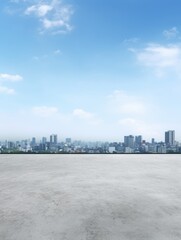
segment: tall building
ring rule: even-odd
[[[37,138],[33,137],[31,143],[31,147],[37,146],[36,145],[36,139]]]
[[[58,142],[58,138],[56,134],[52,134],[51,136],[50,134],[50,144],[57,144]]]
[[[175,131],[173,130],[169,130],[165,132],[165,141],[166,145],[171,145],[171,146],[175,145]]]
[[[124,136],[124,143],[125,147],[135,148],[134,147],[134,136],[130,135],[128,136]]]
[[[141,146],[142,142],[142,136],[140,134],[139,136],[135,136],[135,145],[137,146]]]
[[[66,144],[71,144],[71,138],[66,138]]]
[[[47,141],[46,137],[42,137],[42,144],[45,144]]]

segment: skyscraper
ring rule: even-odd
[[[42,144],[45,144],[47,141],[46,137],[42,137]]]
[[[135,136],[135,143],[137,147],[141,146],[142,142],[142,136],[140,134],[139,136]]]
[[[36,139],[37,138],[33,137],[31,143],[31,147],[37,146],[36,145]]]
[[[56,134],[52,134],[51,136],[50,134],[50,144],[57,144],[58,142],[58,138]]]
[[[66,138],[66,144],[71,144],[71,138]]]
[[[169,130],[165,132],[165,141],[166,145],[171,145],[172,147],[175,143],[175,131],[173,130]]]
[[[134,147],[134,136],[130,135],[128,136],[124,136],[124,143],[125,147],[135,148]]]

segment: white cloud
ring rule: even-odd
[[[32,60],[37,61],[42,61],[46,60],[49,56],[48,54],[44,54],[44,55],[37,56],[33,56],[32,59]]]
[[[53,34],[64,33],[68,32],[72,30],[72,27],[70,23],[72,14],[73,14],[73,8],[71,5],[65,4],[60,0],[46,0],[48,1],[42,0],[43,1],[38,0],[36,4],[33,3],[35,2],[31,0],[27,2],[25,11],[24,9],[24,14],[27,15],[33,15],[38,19],[41,24],[41,28],[40,33],[44,33],[46,31],[51,31]]]
[[[42,17],[46,15],[47,13],[53,9],[54,8],[50,5],[42,4],[43,5],[39,4],[37,5],[33,5],[29,7],[25,10],[25,14],[29,15],[33,13],[37,15],[38,17]]]
[[[61,27],[65,26],[65,22],[64,21],[60,19],[61,20],[50,20],[45,18],[45,19],[42,20],[43,25],[45,29],[49,29],[55,27]]]
[[[179,34],[179,32],[176,27],[172,27],[171,29],[165,30],[164,29],[163,34],[167,39],[171,39],[177,37]]]
[[[181,47],[178,45],[165,45],[167,46],[156,44],[150,44],[145,48],[135,52],[138,62],[144,66],[152,68],[158,77],[162,77],[166,75],[170,72],[174,72],[178,75],[180,75],[181,71],[180,72],[181,66]]]
[[[9,94],[10,94],[10,95],[15,93],[15,90],[14,89],[3,86],[0,86],[0,93]]]
[[[174,46],[164,46],[153,44],[151,45],[139,52],[137,56],[139,61],[143,64],[147,66],[160,67],[162,68],[167,67],[172,67],[180,61],[181,51],[180,47]]]
[[[14,94],[15,92],[15,90],[11,88],[4,86],[4,84],[2,83],[7,82],[17,82],[22,80],[23,78],[22,76],[18,75],[13,75],[5,73],[0,73],[0,93],[9,94]]]
[[[4,82],[4,80],[13,82],[20,81],[24,78],[23,77],[19,75],[15,75],[5,74],[7,73],[3,74],[5,73],[0,73],[0,80],[3,80]]]
[[[135,38],[124,39],[123,43],[128,44],[134,44],[138,42],[139,40],[139,38],[133,37]]]
[[[144,103],[139,98],[135,96],[129,95],[125,92],[123,91],[117,90],[112,93],[112,94],[108,96],[108,102],[109,108],[113,110],[113,112],[116,112],[122,114],[143,114],[146,112],[146,108]]]
[[[136,123],[136,120],[132,118],[125,118],[118,121],[118,123],[122,125],[128,126],[132,125]]]
[[[10,2],[15,3],[25,2],[29,0],[10,0]]]
[[[39,55],[41,56],[36,56],[36,55],[32,57],[32,61],[33,60],[38,62],[39,60],[39,62],[47,60],[49,57],[54,56],[58,56],[62,55],[62,53],[60,49],[55,49],[57,50],[52,51],[51,55],[49,52],[49,54]]]
[[[79,119],[84,120],[84,122],[85,122],[91,125],[99,125],[101,122],[101,120],[96,117],[95,114],[88,112],[82,109],[74,109],[73,112],[73,116]]]
[[[140,134],[147,138],[145,139],[150,139],[154,136],[157,140],[158,139],[162,138],[161,133],[160,135],[161,130],[164,131],[163,127],[158,124],[156,124],[145,122],[142,120],[137,119],[133,118],[123,118],[118,121],[118,123],[122,129],[126,129],[126,134],[140,135]]]
[[[94,115],[92,113],[85,111],[82,109],[76,109],[74,110],[73,111],[73,115],[80,118],[85,119],[89,119],[93,118]]]
[[[57,112],[58,114],[58,108],[54,107],[40,106],[35,106],[37,107],[33,107],[32,110],[33,114],[34,114],[41,117],[50,117],[56,114]]]

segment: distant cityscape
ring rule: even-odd
[[[132,135],[124,136],[124,142],[108,142],[96,141],[94,142],[75,140],[73,142],[71,138],[66,138],[65,141],[59,142],[58,139],[58,135],[54,134],[50,135],[49,139],[46,137],[42,137],[41,141],[37,141],[35,137],[32,137],[32,139],[27,139],[19,141],[11,141],[5,140],[7,141],[0,142],[0,154],[7,153],[88,153],[92,154],[97,153],[95,154],[130,153],[158,153],[162,154],[169,153],[181,153],[181,144],[175,140],[175,130],[169,130],[165,132],[165,141],[157,142],[153,137],[150,142],[144,140],[141,135],[135,136]]]

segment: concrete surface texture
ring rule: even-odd
[[[181,155],[0,155],[0,240],[134,240],[181,240]]]

